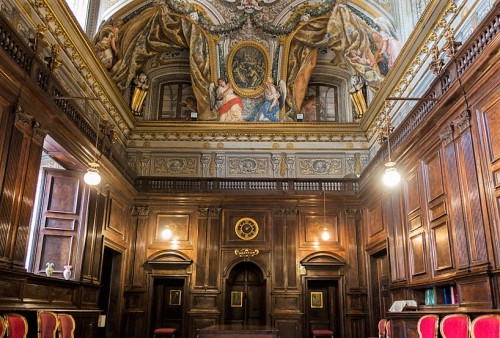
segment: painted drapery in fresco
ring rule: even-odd
[[[208,112],[209,108],[207,91],[210,77],[209,49],[206,37],[201,30],[187,19],[181,17],[170,12],[167,6],[160,5],[147,9],[123,26],[117,42],[118,60],[112,67],[111,72],[113,79],[121,90],[126,89],[134,77],[151,58],[164,52],[182,48],[190,49],[189,62],[193,91],[197,99],[198,112]]]

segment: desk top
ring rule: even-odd
[[[243,333],[250,334],[248,333],[261,334],[270,334],[277,333],[278,330],[270,326],[254,325],[230,324],[224,325],[213,325],[199,330],[199,333],[222,333],[226,332],[235,333]]]

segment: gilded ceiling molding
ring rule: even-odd
[[[90,42],[79,26],[75,24],[74,27],[80,32],[79,37],[84,43],[82,47],[77,46],[71,35],[65,27],[65,24],[61,22],[61,17],[70,18],[75,22],[77,21],[65,2],[61,0],[58,0],[56,5],[53,1],[41,0],[36,0],[32,2],[34,10],[53,36],[56,41],[62,48],[68,59],[79,73],[82,77],[85,83],[92,92],[89,96],[94,96],[99,98],[103,107],[124,135],[128,134],[132,125],[130,120],[125,122],[122,114],[118,111],[127,111],[126,105],[116,87],[112,82],[108,75],[106,79],[100,79],[92,69],[96,69],[99,74],[107,74],[102,65],[93,52],[88,52],[93,50]],[[120,106],[117,106],[116,102],[112,102],[109,95],[105,94],[111,90],[115,97],[121,99]],[[92,55],[92,59],[88,61],[87,57],[82,54]],[[108,82],[105,90],[103,81]]]
[[[412,79],[419,71],[424,64],[426,59],[432,54],[432,47],[436,46],[444,35],[445,30],[456,17],[464,4],[463,2],[459,8],[454,1],[450,1],[441,15],[441,18],[436,22],[424,41],[424,43],[420,46],[419,51],[398,81],[397,85],[392,90],[389,96],[394,97],[401,97],[404,92],[408,89]],[[386,119],[386,116],[391,116],[394,114],[391,114],[397,103],[394,101],[389,102],[385,101],[383,107],[378,114],[375,120],[376,122],[371,125],[368,131],[368,135],[373,136],[378,132],[377,128],[385,123]],[[425,16],[422,15],[421,20]]]

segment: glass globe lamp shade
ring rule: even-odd
[[[161,236],[162,238],[166,240],[170,239],[172,235],[172,229],[171,231],[170,227],[167,227],[162,231]]]
[[[327,228],[324,228],[322,232],[321,237],[323,241],[328,241],[330,238],[330,236]]]
[[[387,167],[384,174],[383,179],[384,184],[389,187],[393,187],[397,185],[400,181],[401,180],[401,176],[400,175],[395,167],[396,162],[389,162],[384,165]]]
[[[87,172],[84,176],[84,182],[89,185],[93,186],[98,185],[101,181],[101,177],[98,170],[99,165],[96,163],[90,163],[90,168],[88,168]]]

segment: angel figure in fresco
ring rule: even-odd
[[[217,112],[219,116],[219,121],[224,122],[243,122],[242,112],[243,110],[243,103],[240,97],[235,94],[231,86],[226,79],[222,77],[218,79],[218,86],[216,87],[214,83],[211,83],[209,87],[210,101],[210,107],[212,110],[217,106],[217,102],[220,102],[218,107]]]
[[[256,122],[260,121],[271,122],[279,122],[279,112],[281,108],[284,104],[286,99],[286,83],[282,80],[279,81],[279,91],[273,83],[272,77],[268,77],[264,83],[265,85],[263,94],[264,98],[264,101],[256,106],[255,110],[251,118],[251,121]]]
[[[132,95],[131,104],[131,108],[134,115],[138,116],[142,116],[141,112],[143,103],[147,94],[149,87],[147,83],[147,76],[143,71],[133,80],[134,86],[134,90]]]
[[[386,19],[382,17],[379,17],[374,20],[376,25],[379,29],[378,35],[378,39],[380,47],[380,52],[382,56],[387,62],[387,68],[390,69],[393,65],[402,48],[402,43],[397,39],[395,34],[395,30],[392,24]]]
[[[123,20],[117,20],[110,23],[112,24],[107,24],[100,30],[97,43],[96,44],[97,54],[104,66],[109,70],[112,68],[117,57],[117,51],[116,42],[118,38],[119,31],[123,23]]]

